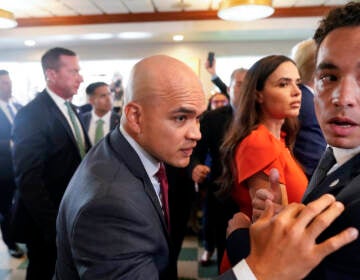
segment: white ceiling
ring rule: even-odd
[[[62,46],[78,44],[112,44],[124,40],[117,37],[120,32],[138,32],[143,31],[151,33],[151,37],[137,41],[146,42],[171,42],[172,35],[180,33],[185,36],[184,41],[189,42],[224,41],[259,40],[286,40],[301,39],[311,36],[319,21],[319,17],[294,17],[290,18],[272,18],[250,22],[226,22],[222,20],[203,20],[156,22],[137,22],[64,26],[51,26],[19,27],[8,30],[0,30],[0,49],[19,48],[25,48],[23,40],[35,40],[37,45],[41,47],[52,45],[56,42],[61,42]],[[15,0],[1,0],[0,8],[11,10],[19,20],[23,18],[33,18],[96,15],[154,13],[168,12],[211,11],[217,10],[220,0]],[[329,6],[345,4],[350,1],[336,0],[274,0],[272,5],[276,8],[312,6]],[[109,37],[101,40],[88,40],[85,35],[94,33]]]

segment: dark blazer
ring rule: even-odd
[[[81,160],[80,153],[71,129],[66,119],[45,89],[33,100],[19,111],[15,118],[13,134],[14,144],[14,152],[13,157],[17,191],[13,208],[13,228],[16,241],[25,242],[35,236],[41,236],[46,240],[55,240],[55,225],[59,204],[67,185]],[[90,148],[90,143],[84,128],[82,128],[85,138],[86,150]]]
[[[123,136],[118,128],[109,133],[98,145],[93,147],[79,167],[67,189],[61,204],[57,222],[58,234],[57,238],[58,256],[56,267],[55,279],[62,280],[87,279],[144,279],[149,280],[154,279],[171,280],[176,279],[176,264],[161,207],[153,186],[138,155]]]
[[[297,160],[301,163],[308,178],[310,178],[314,171],[326,147],[326,142],[319,126],[317,120],[314,109],[313,93],[309,89],[303,85],[300,85],[300,87],[302,94],[301,106],[298,118],[300,123],[300,129],[298,134],[296,138],[294,149],[294,155]]]
[[[90,110],[89,112],[83,113],[85,114],[80,114],[80,117],[82,120],[86,131],[90,130],[89,129],[91,119],[92,115]],[[120,121],[120,116],[117,114],[113,112],[111,112],[110,123],[110,131],[113,130]]]
[[[355,227],[360,231],[360,153],[339,168],[322,179],[317,180],[317,185],[314,185],[315,179],[321,171],[321,162],[315,171],[312,179],[309,184],[307,192],[302,201],[306,204],[318,198],[325,193],[333,194],[337,200],[345,204],[345,210],[317,240],[320,242],[350,226]],[[323,260],[312,272],[306,279],[326,279],[333,280],[337,279],[346,280],[352,280],[359,279],[360,275],[360,239],[357,240],[335,252]]]
[[[13,195],[15,188],[15,184],[13,168],[11,147],[10,145],[12,124],[7,117],[4,112],[0,108],[0,171],[0,213],[4,214],[8,212],[11,205]],[[14,104],[14,105],[18,111],[21,107],[21,104]]]
[[[191,170],[198,164],[204,164],[208,152],[211,156],[212,162],[210,180],[211,182],[218,178],[221,174],[222,167],[221,164],[221,158],[219,149],[226,131],[231,123],[233,116],[233,108],[229,105],[210,111],[206,112],[201,118],[200,123],[200,127],[202,138],[199,140],[191,158],[190,168]]]

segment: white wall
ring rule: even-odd
[[[299,41],[255,41],[253,42],[228,42],[216,43],[212,42],[204,43],[154,43],[150,44],[138,43],[123,43],[114,45],[106,44],[76,45],[64,46],[73,50],[80,56],[80,60],[84,61],[93,60],[110,60],[133,59],[140,59],[147,56],[157,54],[166,54],[177,58],[186,62],[189,60],[194,61],[198,61],[199,67],[198,73],[200,78],[203,83],[205,92],[209,93],[213,88],[209,75],[204,68],[204,62],[207,56],[208,51],[214,51],[218,59],[224,57],[259,56],[263,56],[271,54],[280,54],[289,55],[292,47]],[[26,49],[19,49],[5,50],[0,52],[0,69],[3,62],[40,62],[41,55],[47,50],[40,48],[30,48]],[[225,83],[229,83],[229,77],[222,77]],[[242,67],[245,65],[239,65],[235,67]],[[217,70],[221,75],[221,69]]]

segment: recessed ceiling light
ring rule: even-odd
[[[109,39],[113,37],[113,34],[107,33],[88,33],[90,34],[85,34],[79,37],[82,39],[91,40],[102,40]]]
[[[183,35],[179,34],[173,36],[173,41],[183,41],[184,37]]]
[[[148,38],[152,37],[152,33],[146,32],[122,32],[117,35],[118,38],[125,39],[130,39],[128,40],[135,39],[141,39]]]
[[[32,47],[36,45],[36,41],[32,40],[25,40],[24,43],[25,46]]]

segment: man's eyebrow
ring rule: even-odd
[[[196,110],[195,109],[191,109],[186,107],[180,107],[175,109],[171,112],[173,113],[177,113],[192,114],[196,114]]]
[[[324,63],[320,63],[316,68],[317,71],[326,69],[330,70],[334,69],[338,69],[338,67],[332,63],[326,62],[322,62]]]

